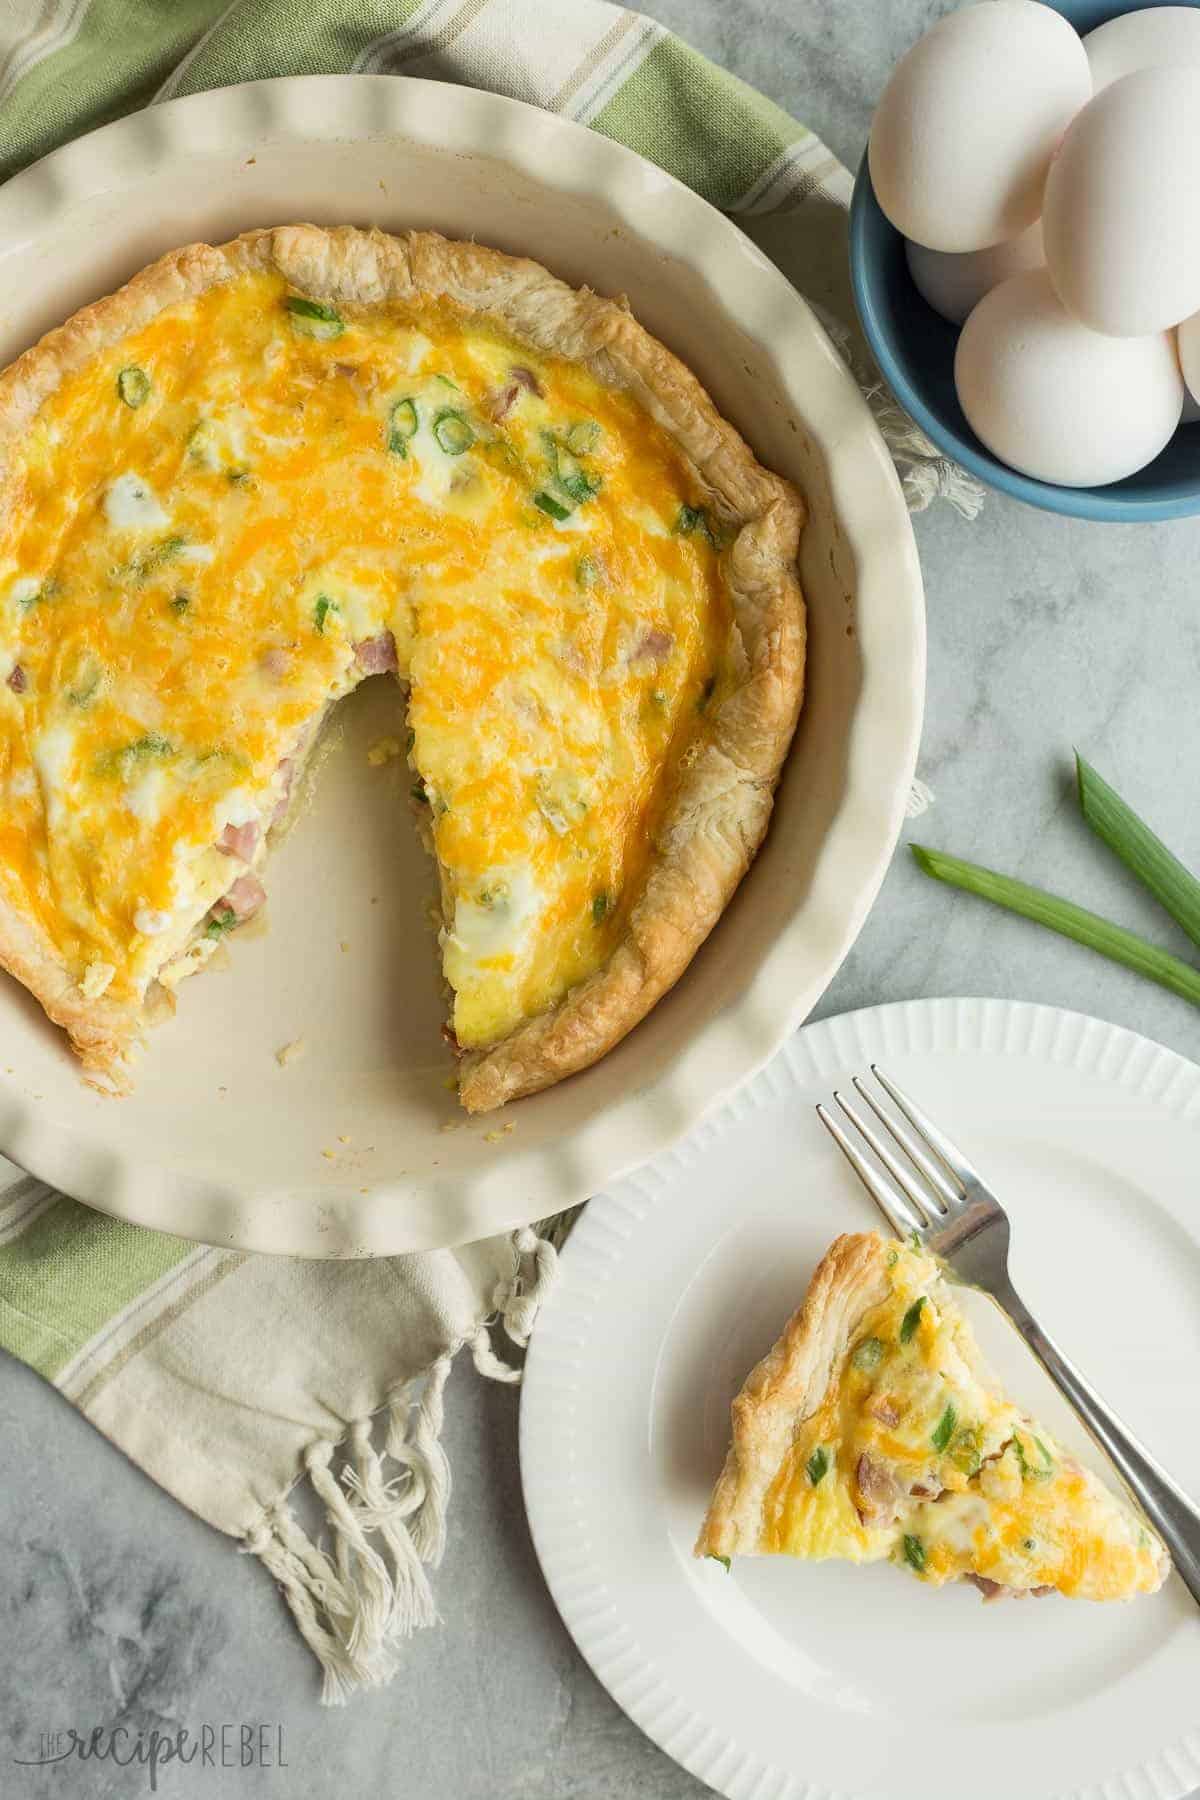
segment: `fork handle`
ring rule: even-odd
[[[1001,1301],[1019,1332],[1101,1449],[1112,1462],[1168,1548],[1176,1570],[1195,1600],[1200,1604],[1200,1511],[1107,1405],[1079,1371],[1042,1328],[1012,1289]]]

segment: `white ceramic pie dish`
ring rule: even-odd
[[[0,986],[0,1150],[38,1175],[111,1214],[208,1242],[297,1255],[360,1257],[463,1242],[561,1209],[672,1142],[712,1103],[761,1066],[822,993],[860,929],[896,841],[919,739],[924,679],[924,609],[915,545],[893,467],[864,402],[807,306],[762,254],[715,210],[641,158],[581,127],[496,95],[386,76],[290,78],[200,95],[152,109],[69,145],[0,189],[0,362],[172,245],[293,220],[431,227],[535,256],[570,281],[628,295],[638,317],[693,367],[763,460],[802,486],[811,507],[801,566],[810,612],[809,696],[766,846],[728,912],[682,982],[624,1044],[591,1071],[497,1115],[467,1122],[450,1089],[436,951],[425,917],[432,877],[406,817],[399,768],[369,769],[364,750],[401,705],[390,684],[370,683],[343,707],[343,742],[322,767],[314,807],[278,852],[270,873],[269,929],[232,944],[228,968],[187,984],[175,1020],[153,1034],[132,1098],[106,1101],[84,1087],[62,1040],[15,982]],[[300,1037],[306,1053],[282,1068],[274,1052]]]

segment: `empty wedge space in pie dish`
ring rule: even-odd
[[[795,567],[803,509],[797,493],[761,467],[686,369],[616,303],[570,289],[535,263],[438,237],[297,226],[176,251],[26,353],[0,385],[7,528],[0,546],[6,858],[0,896],[0,958],[67,1030],[92,1080],[123,1090],[148,1004],[202,966],[266,900],[260,866],[330,709],[364,677],[393,674],[410,686],[405,748],[424,839],[437,860],[442,897],[442,955],[464,1106],[484,1112],[586,1067],[626,1033],[684,970],[758,850],[803,693],[804,613]]]

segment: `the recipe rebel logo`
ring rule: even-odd
[[[105,1763],[124,1768],[142,1768],[149,1792],[157,1793],[159,1772],[172,1763],[202,1769],[241,1769],[288,1768],[282,1725],[257,1722],[204,1723],[196,1728],[180,1727],[171,1733],[154,1728],[137,1731],[125,1726],[96,1726],[84,1731],[71,1727],[39,1734],[35,1753],[11,1758],[19,1766],[44,1766],[77,1762]]]

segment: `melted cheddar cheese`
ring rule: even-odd
[[[240,277],[165,312],[64,383],[44,404],[18,453],[0,538],[0,877],[15,903],[36,917],[85,993],[141,994],[201,961],[230,920],[220,905],[237,872],[252,867],[325,709],[384,660],[408,683],[413,794],[437,850],[444,900],[443,956],[460,1044],[486,1046],[549,1006],[606,959],[641,883],[672,776],[720,685],[731,620],[718,565],[719,528],[701,511],[683,456],[635,402],[566,360],[532,356],[445,301],[332,311],[265,274]]]
[[[889,1249],[891,1292],[865,1316],[818,1409],[801,1422],[765,1499],[762,1550],[804,1557],[899,1561],[933,1584],[968,1576],[1018,1592],[1050,1587],[1069,1595],[1104,1600],[1155,1590],[1161,1584],[1165,1553],[1149,1531],[1089,1473],[1005,1398],[984,1368],[966,1322],[931,1257],[895,1244]]]

